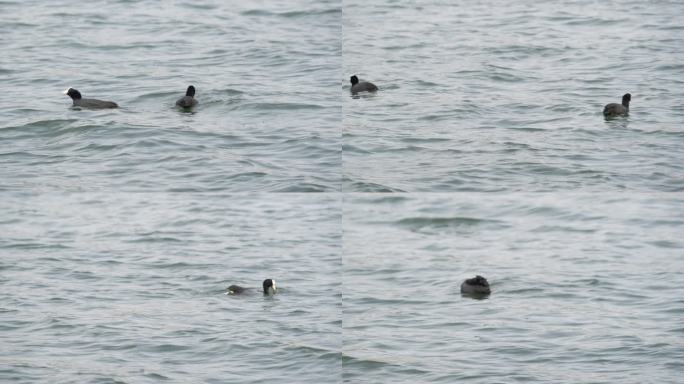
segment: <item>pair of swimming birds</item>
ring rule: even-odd
[[[622,103],[610,103],[605,106],[603,112],[604,116],[609,117],[626,116],[629,111],[629,106],[631,99],[631,94],[628,93],[622,96]],[[355,75],[350,77],[351,87],[351,93],[356,94],[362,92],[376,92],[379,88],[372,83],[363,81],[364,82],[359,81],[358,77]]]
[[[477,275],[476,277],[465,280],[461,285],[461,293],[475,295],[487,295],[491,293],[490,287],[488,281],[484,277]],[[265,279],[262,284],[262,292],[266,295],[272,295],[276,293],[277,288],[274,279]],[[241,294],[246,292],[250,289],[237,285],[232,285],[228,287],[227,294]]]
[[[72,87],[63,92],[73,100],[73,106],[90,109],[103,109],[118,108],[118,106],[115,102],[99,100],[97,99],[83,98],[80,92]],[[185,96],[177,100],[175,105],[181,108],[191,108],[196,106],[199,102],[194,98],[195,92],[195,88],[191,85],[187,88]]]

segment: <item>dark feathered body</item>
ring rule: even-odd
[[[262,290],[265,295],[276,294],[276,287],[274,279],[265,279],[262,284]],[[236,285],[232,285],[228,287],[228,294],[242,294],[248,291],[250,289],[240,286]]]
[[[623,116],[629,114],[629,105],[631,100],[631,96],[628,92],[627,94],[623,95],[622,104],[614,103],[607,104],[604,108],[603,112],[604,116],[608,117]]]
[[[232,285],[228,287],[228,293],[233,294],[240,294],[244,292],[245,290],[245,288],[237,285]]]
[[[71,88],[64,92],[71,98],[73,102],[73,106],[84,108],[93,109],[97,109],[118,108],[118,105],[114,102],[95,99],[91,99],[83,98],[78,90]]]
[[[184,108],[190,108],[196,106],[198,103],[196,99],[194,97],[195,93],[195,89],[192,85],[187,88],[186,95],[176,101],[176,106]]]
[[[359,81],[358,77],[354,75],[355,76],[351,76],[350,81],[352,85],[351,88],[351,93],[368,92],[376,92],[379,88],[373,84],[369,82],[359,82]]]
[[[483,277],[479,275],[473,278],[467,279],[462,283],[461,288],[461,293],[472,294],[487,294],[491,293],[490,288],[488,281]]]

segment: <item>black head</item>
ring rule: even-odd
[[[624,106],[628,106],[631,100],[631,94],[627,93],[623,95],[622,99],[622,103]]]
[[[474,285],[486,287],[489,287],[488,281],[483,277],[479,275],[478,275],[474,278],[468,279],[467,278],[466,283],[470,285]]]
[[[265,279],[262,284],[263,288],[263,293],[266,294],[275,294],[276,290],[276,288],[275,281],[271,279]]]
[[[67,95],[72,99],[75,100],[81,99],[82,97],[79,91],[75,89],[71,88],[69,88],[63,93]]]
[[[190,85],[187,89],[186,94],[186,96],[194,97],[195,93],[195,89],[194,86]]]
[[[352,85],[355,85],[360,82],[359,81],[358,77],[356,75],[352,75],[354,76],[351,76],[350,80]]]

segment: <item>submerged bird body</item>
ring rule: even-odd
[[[72,88],[68,88],[64,93],[70,97],[73,101],[73,106],[84,108],[93,109],[97,109],[118,108],[118,105],[114,102],[95,99],[90,99],[82,98],[82,96],[78,90]]]
[[[608,104],[604,107],[603,114],[604,116],[608,117],[623,116],[629,114],[629,106],[631,99],[631,94],[627,93],[627,94],[623,95],[621,104],[616,103],[612,103]]]
[[[274,279],[265,279],[262,284],[263,293],[266,295],[271,295],[276,293],[276,287]],[[232,285],[228,287],[227,294],[242,294],[248,291],[250,289],[240,286],[236,285]]]
[[[363,91],[370,92],[376,92],[379,88],[372,83],[368,82],[359,82],[358,76],[354,75],[355,76],[351,76],[350,80],[352,85],[351,88],[351,92],[354,93],[365,92]]]
[[[245,288],[237,285],[232,285],[228,287],[228,293],[231,294],[240,294],[244,292],[245,290]]]
[[[475,278],[467,279],[462,283],[460,288],[462,293],[467,294],[486,295],[491,293],[490,287],[488,281],[483,277],[478,274]]]
[[[187,89],[186,94],[185,96],[181,98],[176,101],[176,106],[184,108],[190,108],[195,106],[199,103],[198,102],[194,97],[195,93],[195,89],[194,86],[190,85]]]

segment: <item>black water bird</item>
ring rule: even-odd
[[[194,98],[195,92],[195,87],[191,85],[187,88],[186,94],[185,96],[181,98],[176,101],[176,106],[183,108],[191,108],[197,105],[198,101]]]
[[[95,99],[90,99],[82,98],[81,93],[77,90],[73,88],[69,88],[63,92],[67,95],[73,100],[73,106],[78,107],[92,109],[97,109],[118,108],[118,105],[114,102]]]
[[[276,287],[275,280],[271,279],[265,279],[262,284],[262,290],[265,295],[272,295],[276,293]],[[250,289],[240,286],[236,285],[232,285],[228,287],[228,294],[241,294],[246,292]]]
[[[372,83],[363,81],[364,82],[359,82],[358,76],[354,75],[350,79],[352,85],[351,92],[355,94],[356,93],[367,91],[368,92],[376,92],[378,89],[378,87]]]
[[[629,106],[631,99],[631,93],[627,93],[623,95],[621,104],[616,103],[612,103],[608,104],[604,107],[603,114],[606,117],[626,116],[629,112]]]
[[[473,278],[467,279],[460,285],[461,293],[466,294],[483,295],[487,295],[491,293],[490,287],[487,279],[479,275]]]

